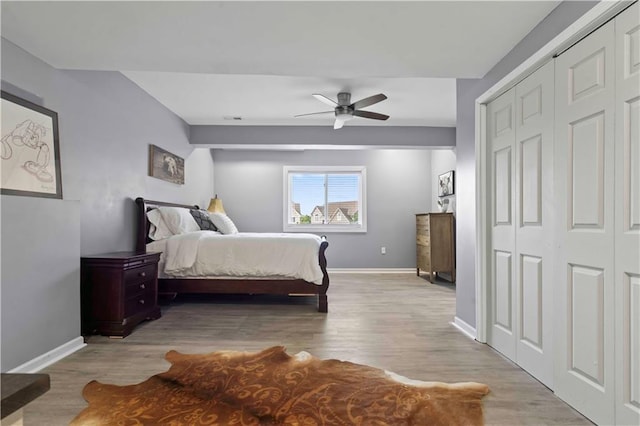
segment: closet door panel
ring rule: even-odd
[[[604,340],[604,271],[600,269],[576,265],[571,265],[569,286],[570,298],[573,302],[569,314],[569,372],[578,379],[588,381],[592,386],[600,387],[604,386],[604,354],[606,350]]]
[[[516,360],[515,328],[516,324],[514,316],[518,311],[516,307],[515,271],[516,267],[515,262],[514,206],[515,194],[514,160],[515,126],[515,90],[512,89],[491,102],[487,108],[487,161],[489,169],[489,198],[487,202],[491,209],[491,247],[490,274],[487,299],[488,311],[487,343],[512,360]]]
[[[521,284],[520,288],[521,296],[521,320],[519,337],[521,341],[536,351],[541,352],[546,349],[546,341],[543,340],[543,329],[545,321],[543,314],[543,293],[542,258],[522,254],[520,267],[521,273]]]
[[[571,225],[573,229],[602,229],[604,225],[604,142],[604,113],[603,111],[569,124],[568,151],[569,158],[568,163],[570,169],[568,186],[570,203],[569,208],[569,215],[571,219]]]
[[[523,368],[547,386],[553,389],[553,295],[554,277],[553,273],[554,227],[553,223],[554,193],[553,176],[554,64],[551,60],[516,86],[516,139],[515,143],[516,157],[515,175],[516,197],[515,209],[516,289],[517,312],[516,321],[516,362]]]
[[[616,195],[615,210],[615,280],[616,316],[615,320],[616,340],[616,423],[640,425],[640,7],[637,3],[615,18],[616,36],[616,133],[615,178]]]
[[[625,206],[622,219],[624,225],[628,231],[640,231],[640,145],[639,141],[640,125],[640,97],[636,96],[635,98],[625,100],[621,106],[623,110],[621,113],[623,121],[622,128],[624,133],[622,137],[623,143],[622,151],[623,155],[623,159],[622,170],[625,175],[623,177],[622,188],[624,188],[623,199]],[[640,87],[640,76],[637,83]]]
[[[559,396],[597,424],[614,424],[615,377],[614,362],[614,171],[615,53],[615,38],[614,23],[610,21],[555,59],[555,161],[554,170],[558,248],[555,258],[555,329],[554,337],[555,355],[554,389]]]
[[[520,226],[542,226],[542,166],[542,145],[543,141],[542,136],[538,134],[520,143],[520,170],[521,182],[520,189],[521,193]]]

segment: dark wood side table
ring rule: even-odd
[[[131,333],[134,327],[142,321],[160,318],[161,314],[157,299],[157,278],[160,253],[115,252],[81,257],[81,299],[82,331],[83,335],[98,333],[112,337],[124,337]]]
[[[2,420],[2,424],[22,424],[22,408],[29,403],[48,391],[50,388],[50,378],[48,374],[32,374],[10,373],[1,373],[1,400],[0,417]]]

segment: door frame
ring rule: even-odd
[[[517,67],[482,94],[475,101],[475,129],[476,227],[476,255],[475,259],[476,299],[476,338],[479,342],[486,343],[487,329],[487,295],[489,266],[487,262],[490,260],[488,254],[490,241],[488,237],[490,213],[486,200],[487,190],[486,185],[488,173],[486,159],[487,152],[486,139],[487,120],[486,111],[488,103],[513,87],[545,63],[566,50],[581,39],[635,2],[626,0],[615,0],[613,1],[602,1],[597,4]]]

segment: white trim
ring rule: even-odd
[[[472,339],[476,340],[476,329],[464,321],[459,318],[460,317],[454,316],[454,321],[450,323],[463,333]]]
[[[300,152],[310,150],[404,150],[450,150],[456,147],[452,145],[345,145],[323,144],[243,144],[199,144],[194,144],[196,148],[214,149],[236,151],[248,150],[259,151],[298,151]],[[444,126],[448,128],[454,126]]]
[[[487,181],[486,164],[486,133],[485,129],[486,121],[486,105],[482,104],[476,104],[475,115],[475,119],[476,137],[475,141],[476,163],[476,254],[475,274],[476,280],[476,338],[481,342],[486,343],[486,301],[485,297],[487,286],[487,280],[485,268],[487,256],[486,249],[487,236],[486,221],[487,219],[485,214],[487,207],[483,183]],[[477,305],[482,304],[481,308]],[[483,195],[481,198],[479,194]]]
[[[380,274],[403,273],[411,273],[416,274],[416,268],[328,268],[327,272],[332,274],[349,273],[363,274],[374,273]]]
[[[7,372],[9,373],[35,373],[85,347],[86,345],[82,336],[76,338],[55,348],[54,349],[31,360]]]
[[[486,104],[516,84],[552,58],[556,54],[562,52],[602,24],[633,3],[625,0],[606,0],[598,3],[568,27],[477,98],[475,102],[476,196],[476,265],[475,269],[476,285],[476,324],[478,341],[486,343],[486,313],[487,309],[486,292],[487,281],[485,268],[487,260],[486,245],[488,241],[487,230],[489,218],[485,214],[487,207],[485,202],[486,162]]]

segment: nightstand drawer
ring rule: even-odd
[[[158,267],[156,263],[152,263],[144,266],[124,271],[124,282],[125,286],[133,286],[145,281],[153,280],[157,273],[157,267]]]
[[[155,296],[155,292],[151,291],[147,291],[126,299],[124,306],[124,313],[125,317],[129,317],[154,307],[156,304]]]
[[[125,299],[130,298],[138,294],[147,292],[154,291],[154,287],[157,283],[153,280],[147,280],[149,281],[138,282],[126,286],[124,291],[125,291],[124,295]]]

